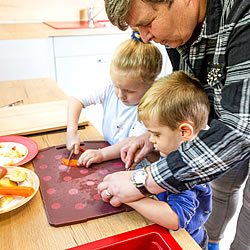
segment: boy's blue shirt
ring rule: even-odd
[[[211,213],[212,209],[212,192],[211,187],[209,183],[204,183],[206,184],[201,184],[197,185],[191,189],[178,194],[173,194],[167,191],[157,194],[156,196],[159,200],[167,202],[169,205],[178,216],[179,220],[179,226],[177,230],[184,228],[192,237],[198,244],[201,242],[204,236],[204,228],[203,226]]]
[[[211,213],[212,209],[212,194],[211,187],[209,183],[203,184],[197,185],[191,189],[178,194],[172,194],[167,191],[160,193],[156,195],[158,199],[162,201],[166,201],[178,216],[179,220],[179,226],[178,230],[184,228],[193,238],[198,244],[202,241],[204,234],[204,230],[203,226],[206,221]]]

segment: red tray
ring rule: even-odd
[[[167,250],[180,250],[182,249],[172,236],[167,229],[155,224],[130,231],[120,234],[109,237],[75,247],[69,249],[72,250],[89,250],[93,249],[98,250],[102,249],[113,250],[119,250],[123,249],[136,250],[140,249],[147,250],[158,250],[162,249]]]

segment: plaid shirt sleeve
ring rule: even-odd
[[[163,159],[151,165],[151,173],[154,179],[159,186],[174,193],[178,193],[191,188],[195,185],[210,181],[237,165],[241,161],[250,157],[250,152],[250,44],[249,40],[250,36],[250,5],[248,1],[231,0],[233,1],[225,1],[228,5],[223,6],[217,32],[208,34],[211,30],[208,23],[205,24],[208,26],[203,29],[203,38],[199,44],[188,50],[188,57],[181,53],[181,49],[178,51],[182,62],[178,68],[192,73],[203,81],[206,79],[204,87],[208,93],[212,108],[215,114],[209,125],[210,129],[206,131],[201,131],[196,139],[190,142],[184,143],[178,151],[173,152]],[[209,41],[209,38],[213,38],[216,42],[214,50],[210,49],[202,51],[202,40]],[[202,77],[200,72],[196,71],[195,65],[204,65],[204,60],[207,63],[205,72]],[[211,58],[212,58],[213,65],[208,65]],[[213,5],[213,0],[207,3]],[[186,57],[189,61],[185,64]],[[193,69],[188,69],[188,66]]]

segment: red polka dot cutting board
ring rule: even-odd
[[[33,161],[34,169],[40,180],[40,190],[49,223],[54,226],[60,226],[83,222],[89,219],[91,219],[131,210],[131,208],[125,205],[116,208],[111,206],[109,203],[103,202],[97,191],[97,185],[101,182],[105,175],[118,171],[126,170],[125,169],[123,162],[119,159],[112,160],[98,164],[92,164],[89,168],[81,167],[68,167],[62,164],[62,158],[68,158],[70,152],[66,149],[66,145],[61,145],[40,150],[37,156]],[[109,145],[106,141],[85,141],[80,145],[85,149],[96,149],[105,147]],[[80,155],[73,155],[71,159],[78,159]]]

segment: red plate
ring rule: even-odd
[[[0,136],[0,143],[3,142],[12,142],[19,143],[23,145],[28,149],[28,153],[26,157],[24,159],[17,163],[15,164],[19,166],[24,164],[28,162],[34,158],[38,152],[38,145],[32,140],[26,137],[22,136]]]

